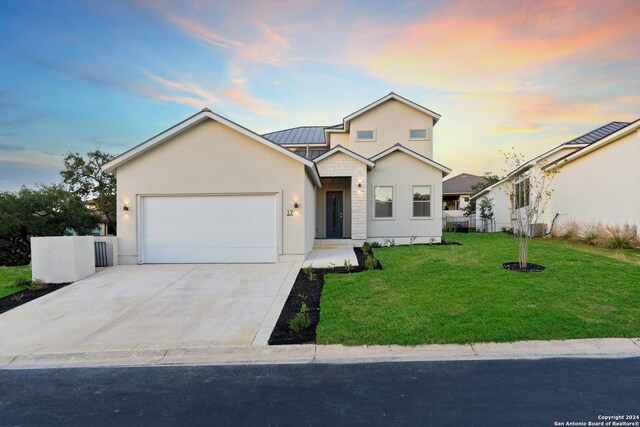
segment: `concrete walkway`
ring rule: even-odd
[[[313,251],[308,255],[303,264],[303,267],[311,266],[315,268],[324,268],[343,267],[346,259],[354,266],[358,266],[358,261],[353,248],[354,248],[352,240],[348,239],[318,239],[315,242]]]
[[[510,343],[485,343],[465,345],[429,345],[409,347],[399,346],[379,346],[347,347],[339,345],[246,346],[240,347],[193,346],[186,343],[179,347],[147,346],[126,350],[108,348],[101,351],[51,352],[38,352],[20,355],[0,355],[0,369],[66,368],[73,367],[204,365],[323,363],[355,363],[401,361],[431,361],[566,358],[615,358],[640,357],[640,338],[607,338],[547,341],[529,341]]]

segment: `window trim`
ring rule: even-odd
[[[359,141],[358,142],[362,141],[367,142],[372,141],[376,141],[376,133],[377,133],[375,129],[363,129],[359,130],[356,130],[355,141]],[[372,132],[372,138],[359,138],[358,133],[361,132]]]
[[[396,204],[396,190],[395,185],[387,185],[381,184],[383,185],[372,185],[371,191],[372,207],[371,215],[371,219],[377,221],[390,221],[395,220],[395,216],[396,210],[395,208]],[[375,191],[376,187],[388,187],[392,189],[392,196],[391,217],[376,217],[376,206]]]
[[[517,210],[525,208],[530,205],[530,181],[528,175],[521,178],[514,182],[514,209]],[[523,198],[522,204],[520,204],[520,192],[519,187],[526,183],[527,194],[523,193],[524,197]]]
[[[421,140],[429,140],[429,129],[427,128],[417,128],[413,129],[409,129],[409,136],[408,140],[414,140],[412,141]],[[414,131],[422,131],[424,130],[425,132],[425,136],[423,137],[411,137],[411,132]]]
[[[429,184],[412,184],[410,188],[411,189],[410,198],[410,220],[433,220],[434,207],[433,185]],[[413,197],[414,193],[413,188],[419,186],[429,187],[429,193],[431,197],[430,202],[430,216],[414,216],[414,206],[415,200],[414,202]]]

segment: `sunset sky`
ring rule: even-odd
[[[627,121],[640,118],[640,0],[619,1],[388,1],[145,1],[2,1],[0,5],[0,190],[16,190],[22,185],[57,181],[64,153],[71,151],[84,153],[95,148],[118,154],[206,107],[259,133],[302,125],[334,125],[357,109],[393,91],[443,115],[434,130],[434,159],[461,173],[503,172],[499,150],[513,148],[529,157],[611,121]]]

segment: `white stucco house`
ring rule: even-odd
[[[543,170],[552,169],[558,171],[552,182],[553,191],[549,203],[539,221],[547,233],[551,231],[551,227],[560,228],[569,221],[588,224],[600,222],[604,225],[640,225],[640,119],[633,122],[612,122],[558,146],[526,163],[524,168],[543,163]],[[478,202],[483,198],[491,198],[494,204],[495,228],[487,231],[499,231],[503,227],[513,227],[513,222],[510,213],[510,202],[504,190],[508,186],[519,185],[522,195],[521,200],[515,202],[521,204],[528,203],[529,195],[524,193],[528,188],[528,182],[513,183],[513,172],[495,184],[472,196]],[[477,218],[477,226],[482,228],[482,222]]]
[[[442,178],[451,170],[433,160],[433,129],[440,115],[393,92],[386,96],[345,117],[339,125],[301,127],[260,135],[209,110],[205,109],[115,158],[102,168],[117,175],[119,262],[124,264],[151,263],[281,262],[302,260],[312,251],[316,239],[349,239],[356,246],[367,240],[381,242],[385,239],[394,239],[396,244],[441,241],[442,217]]]

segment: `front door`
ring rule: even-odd
[[[326,193],[326,238],[343,238],[343,191],[330,191]]]

